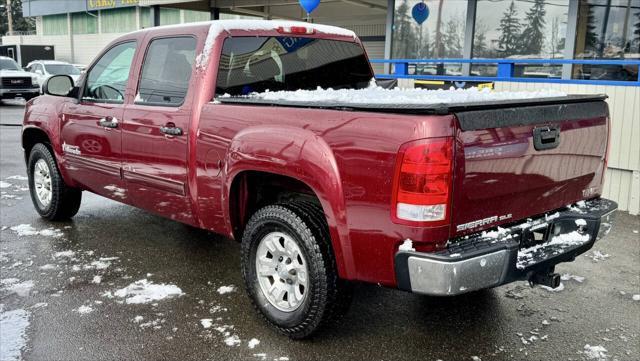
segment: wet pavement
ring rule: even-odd
[[[632,298],[640,293],[640,218],[619,211],[613,232],[573,263],[559,265],[556,272],[576,276],[563,281],[564,290],[552,292],[539,287],[531,289],[523,282],[452,298],[425,297],[365,284],[357,284],[353,305],[343,321],[308,341],[292,341],[273,332],[257,318],[243,290],[239,262],[239,245],[234,241],[196,229],[85,192],[81,209],[72,222],[52,223],[38,218],[29,198],[22,153],[19,127],[0,126],[0,225],[0,319],[2,323],[1,354],[8,359],[41,360],[415,360],[541,360],[579,360],[598,359],[615,360],[640,360],[640,301]],[[180,288],[180,293],[138,304],[122,296],[124,288],[145,278],[159,292]],[[0,105],[0,124],[19,123],[23,114],[21,106]],[[220,294],[220,286],[235,286],[231,292]]]

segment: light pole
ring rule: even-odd
[[[9,36],[13,35],[13,26],[12,11],[11,0],[6,0],[6,7],[8,26],[8,34]]]

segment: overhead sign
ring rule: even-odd
[[[135,6],[139,5],[139,0],[86,0],[87,10],[98,10],[118,8]]]

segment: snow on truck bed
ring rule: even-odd
[[[226,93],[217,99],[223,102],[231,100],[240,100],[264,102],[283,102],[316,104],[320,103],[352,105],[420,105],[420,106],[493,102],[499,101],[543,99],[565,97],[566,93],[554,90],[524,91],[515,92],[511,91],[494,91],[486,88],[482,89],[475,88],[461,89],[450,88],[446,90],[442,89],[433,90],[423,89],[387,89],[372,84],[368,88],[358,89],[323,89],[319,87],[314,90],[276,91],[267,91],[260,93],[254,93],[244,96],[232,96]]]

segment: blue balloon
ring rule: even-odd
[[[309,14],[315,10],[318,6],[320,4],[320,0],[299,0],[299,3],[301,7],[305,9],[308,14]]]
[[[428,18],[429,14],[429,9],[427,5],[423,2],[420,2],[415,5],[412,9],[412,16],[416,22],[420,25]]]

